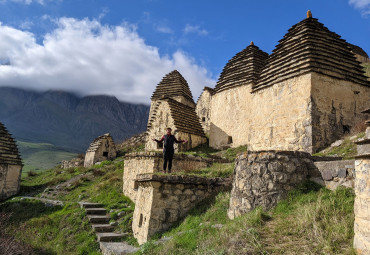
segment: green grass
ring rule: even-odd
[[[176,172],[171,173],[171,175],[193,175],[203,177],[217,177],[224,178],[231,177],[233,173],[234,167],[234,163],[214,163],[209,167],[201,169],[195,170],[193,170],[189,172],[182,171]],[[164,175],[168,175],[170,174],[159,173],[157,174]]]
[[[17,145],[18,145],[23,162],[24,166],[22,171],[25,173],[32,170],[44,170],[49,169],[54,167],[63,160],[68,160],[77,157],[77,153],[65,151],[64,149],[55,147],[54,145],[46,143],[36,143],[20,141],[17,141]]]
[[[39,254],[100,254],[98,244],[95,240],[95,236],[87,219],[84,210],[80,209],[77,204],[68,204],[63,207],[46,207],[42,202],[26,199],[24,200],[16,199],[0,204],[0,209],[1,213],[11,214],[10,221],[4,230],[9,234],[15,236],[17,240],[30,245]]]
[[[114,161],[106,161],[87,169],[82,167],[66,169],[55,168],[38,173],[34,176],[22,176],[20,196],[31,195],[35,196],[50,195],[51,199],[64,201],[66,205],[62,207],[49,207],[38,201],[16,198],[5,201],[0,206],[0,213],[11,213],[11,224],[7,225],[5,231],[21,242],[31,246],[37,254],[99,254],[95,236],[83,210],[79,208],[77,201],[88,201],[102,203],[109,213],[112,221],[117,221],[116,230],[129,235],[123,239],[131,244],[138,245],[133,237],[131,227],[134,205],[131,200],[122,194],[123,158],[118,158]],[[60,185],[76,176],[75,181],[71,181],[69,185],[64,187],[62,191],[53,196],[56,185]],[[43,192],[47,187],[48,191]]]
[[[315,156],[334,156],[343,157],[343,159],[353,159],[357,154],[357,147],[354,142],[356,140],[365,136],[365,134],[366,133],[362,132],[358,134],[356,139],[352,141],[351,142],[350,137],[345,137],[343,142],[340,146],[336,147],[329,147],[326,149],[318,153],[312,155]]]
[[[266,212],[258,208],[233,220],[228,219],[226,212],[229,206],[230,193],[219,193],[215,199],[210,199],[191,211],[187,217],[176,226],[161,235],[155,236],[152,240],[145,244],[137,254],[355,254],[352,248],[353,236],[353,223],[354,219],[353,210],[354,194],[350,189],[340,188],[333,192],[309,182],[303,185],[289,194],[287,199],[280,202],[276,208]],[[162,244],[158,244],[154,241],[162,236],[172,237],[172,239]],[[217,224],[222,224],[222,228],[217,228]]]

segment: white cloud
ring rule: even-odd
[[[354,6],[355,9],[359,9],[361,11],[362,15],[369,15],[370,13],[370,0],[349,0],[349,4]]]
[[[162,33],[169,34],[173,34],[173,30],[169,27],[165,25],[161,24],[162,25],[156,25],[155,28],[157,31]]]
[[[184,34],[194,33],[198,35],[204,36],[208,34],[208,31],[204,29],[200,28],[200,26],[194,26],[187,24],[186,25],[184,29]]]
[[[41,90],[54,89],[60,89],[77,92],[84,95],[99,94],[107,94],[114,95],[122,101],[148,103],[153,91],[164,75],[175,69],[181,72],[190,85],[195,100],[205,86],[214,86],[215,82],[205,68],[196,64],[194,59],[180,50],[169,56],[161,56],[157,48],[146,44],[136,31],[135,27],[126,23],[119,26],[107,26],[102,24],[97,20],[66,18],[62,18],[57,21],[57,28],[44,36],[43,45],[37,43],[34,34],[0,24],[0,59],[9,60],[10,65],[0,65],[0,86],[17,86]]]

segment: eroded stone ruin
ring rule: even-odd
[[[84,167],[90,167],[94,165],[95,163],[104,161],[105,160],[111,160],[115,158],[116,158],[117,153],[115,144],[112,137],[111,137],[109,133],[103,135],[96,138],[90,145],[86,153],[84,163]]]
[[[22,167],[22,162],[18,150],[17,146],[14,140],[10,134],[2,123],[0,123],[0,201],[10,197],[18,193],[20,189],[20,183]]]

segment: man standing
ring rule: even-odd
[[[174,143],[187,143],[187,141],[185,140],[177,140],[173,134],[172,136],[172,129],[170,128],[166,128],[167,134],[163,136],[160,140],[154,139],[151,140],[158,142],[156,143],[159,143],[164,142],[163,151],[163,160],[164,158],[163,169],[164,173],[166,173],[167,164],[168,162],[168,173],[171,173],[172,163],[173,158],[174,154]]]

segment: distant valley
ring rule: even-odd
[[[61,160],[71,158],[80,153],[84,153],[94,138],[105,133],[110,133],[117,142],[145,130],[148,118],[149,106],[141,104],[134,104],[121,102],[115,97],[102,95],[81,97],[65,91],[55,91],[39,92],[16,88],[0,87],[0,120],[18,142],[22,157],[25,163],[25,170],[50,168]]]

